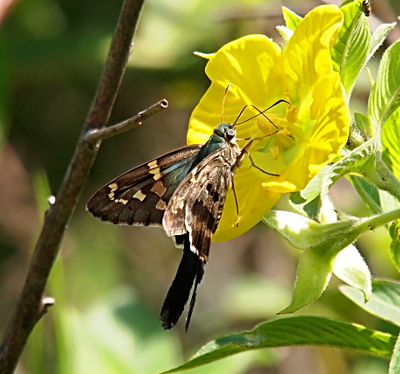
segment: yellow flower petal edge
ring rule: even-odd
[[[340,77],[333,69],[330,51],[339,33],[343,20],[342,12],[335,5],[324,5],[316,8],[304,17],[284,49],[263,35],[250,35],[227,44],[214,54],[207,55],[206,73],[211,81],[211,85],[192,114],[187,137],[189,144],[206,142],[216,126],[222,123],[237,123],[237,135],[239,139],[263,137],[253,142],[249,149],[250,154],[256,165],[266,172],[280,176],[270,176],[254,168],[247,156],[235,172],[234,181],[238,201],[240,218],[236,213],[236,207],[232,191],[228,191],[227,198],[220,223],[213,237],[213,241],[222,241],[236,237],[254,226],[274,205],[283,193],[302,190],[321,168],[338,156],[348,137],[350,118]],[[239,119],[238,115],[247,104],[257,108],[247,107]],[[259,110],[264,110],[272,106],[263,116],[259,114]],[[242,149],[248,141],[239,142]],[[281,99],[290,103],[280,102],[274,106]]]

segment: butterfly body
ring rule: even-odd
[[[164,302],[161,313],[161,321],[165,330],[173,327],[179,318],[189,297],[190,290],[195,283],[185,328],[188,327],[195,302],[197,286],[201,281],[208,258],[212,234],[216,231],[221,217],[227,191],[232,186],[234,169],[238,166],[242,156],[242,152],[236,142],[236,131],[234,125],[220,124],[204,145],[191,145],[172,152],[130,170],[111,181],[99,190],[88,202],[86,209],[96,217],[115,224],[144,225],[163,226],[167,235],[173,237],[176,244],[183,248],[183,256],[175,278]]]

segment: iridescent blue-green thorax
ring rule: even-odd
[[[230,144],[236,146],[236,131],[235,126],[230,124],[222,123],[214,129],[214,133],[204,145],[199,152],[192,165],[192,167],[196,166],[199,162],[212,153]]]

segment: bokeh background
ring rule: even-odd
[[[16,372],[29,374],[154,373],[171,368],[181,363],[207,342],[222,335],[252,328],[258,323],[272,318],[289,303],[300,252],[292,248],[274,232],[261,224],[235,240],[213,244],[205,277],[199,288],[197,303],[188,334],[184,333],[184,317],[173,330],[164,332],[157,319],[164,298],[177,269],[181,254],[160,229],[112,226],[96,220],[85,211],[85,203],[99,187],[126,170],[184,144],[189,115],[210,83],[204,73],[205,60],[193,55],[194,51],[211,53],[233,39],[252,33],[263,33],[280,42],[275,26],[282,25],[281,6],[287,6],[302,16],[321,3],[317,1],[233,0],[148,0],[145,4],[135,40],[134,50],[109,123],[115,123],[129,118],[162,98],[168,98],[169,109],[152,117],[140,127],[104,142],[64,239],[59,257],[52,273],[47,294],[56,298],[56,304],[37,326]],[[70,159],[96,89],[122,2],[118,0],[99,1],[39,0],[0,0],[0,334],[4,332],[22,287],[34,244],[41,226],[48,196],[57,192]],[[241,373],[254,374],[325,373],[378,374],[388,372],[386,360],[330,349],[299,347],[267,350],[237,356],[197,370],[190,373]],[[366,314],[341,295],[337,288],[339,281],[334,279],[320,300],[297,313],[325,316],[364,324],[368,327],[396,333],[391,326]],[[367,261],[375,277],[400,278],[389,260],[389,237],[383,228],[365,235],[358,241],[358,247]],[[347,183],[342,181],[331,192],[338,206],[349,214],[364,215],[371,214]],[[399,0],[375,0],[370,21],[373,30],[382,22],[395,22],[400,14]],[[364,71],[353,95],[352,110],[365,112],[370,86],[368,74]],[[368,67],[374,78],[383,49],[400,37],[400,29],[397,25]],[[276,208],[289,209],[287,201],[283,198]]]

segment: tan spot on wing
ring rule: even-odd
[[[114,192],[118,189],[118,184],[114,183],[111,184],[107,186],[110,188],[110,194],[109,192],[108,196],[110,200],[114,200],[114,196],[115,196]]]
[[[150,170],[149,173],[154,175],[153,179],[156,181],[158,181],[163,175],[164,174],[160,173],[160,168],[156,168],[158,169]]]
[[[160,177],[156,178],[160,173],[160,166],[159,168],[157,160],[154,160],[150,162],[146,165],[149,167],[149,173],[154,175],[154,179],[156,180],[160,179]]]
[[[158,163],[157,160],[154,160],[150,162],[146,165],[151,169],[154,169],[152,168],[157,167]]]
[[[160,199],[157,204],[156,207],[156,209],[163,210],[165,210],[167,206],[167,205],[164,201]]]
[[[126,205],[128,202],[128,200],[124,199],[120,198],[122,199],[116,199],[115,202],[118,203],[123,203],[121,204]]]
[[[167,189],[163,184],[162,182],[158,182],[156,183],[155,183],[151,190],[153,192],[159,196],[160,197],[162,197],[166,191]]]
[[[143,201],[146,197],[147,196],[140,191],[142,190],[140,190],[136,192],[135,195],[134,194],[132,198],[135,198],[141,201]]]

